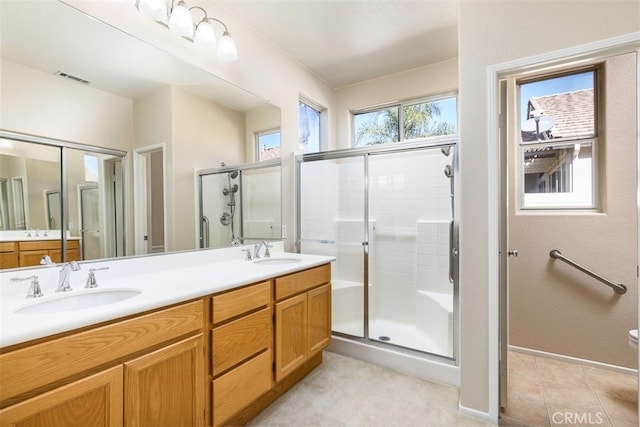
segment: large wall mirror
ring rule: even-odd
[[[117,257],[126,255],[125,232],[125,184],[123,167],[126,157],[125,152],[67,143],[62,141],[0,131],[0,180],[3,184],[0,194],[0,204],[3,218],[0,230],[0,259],[3,268],[29,267],[43,263],[88,260]]]
[[[5,136],[0,154],[0,235],[0,243],[10,233],[35,234],[58,232],[67,237],[67,259],[71,259],[75,241],[79,241],[77,258],[83,260],[203,248],[201,210],[209,202],[198,193],[199,171],[215,168],[223,162],[239,170],[254,161],[255,137],[263,130],[280,128],[280,110],[267,102],[163,51],[56,0],[33,2],[4,0],[0,4],[0,106],[0,129]],[[273,233],[259,237],[280,239],[280,181],[280,165],[278,161],[271,166],[278,174],[271,174],[254,192],[251,175],[265,170],[256,168],[243,174],[243,203],[273,223]],[[134,192],[138,178],[149,172],[140,171],[136,156],[160,151],[160,179],[149,179],[149,194],[154,194],[156,205],[146,204],[152,212],[162,209],[161,224],[154,224],[153,235],[162,237],[153,247],[137,244],[151,237],[150,229],[140,226],[139,216],[149,213],[136,207]],[[209,242],[205,247],[228,246],[227,238]],[[119,182],[120,189],[107,191],[106,180]],[[105,215],[111,208],[122,209],[122,214]],[[36,135],[35,140],[50,141],[44,144],[30,141],[29,135]],[[12,140],[11,134],[25,136]],[[70,142],[56,147],[57,141]]]

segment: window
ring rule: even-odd
[[[85,182],[99,182],[99,173],[98,158],[92,155],[88,155],[84,154],[84,160]]]
[[[258,161],[272,159],[281,157],[281,138],[280,129],[274,129],[265,131],[257,132],[256,135],[257,157]]]
[[[542,209],[551,208],[596,208],[595,188],[597,140],[595,83],[596,79],[596,70],[581,71],[582,72],[550,77],[519,83],[521,120],[520,132],[521,192],[521,207]]]
[[[376,109],[353,113],[354,146],[360,146],[408,141],[436,136],[453,135],[457,134],[457,97],[451,97],[435,100],[423,100],[407,102]]]
[[[321,109],[313,106],[308,102],[300,100],[299,105],[299,148],[307,152],[316,152],[320,151],[321,130]]]

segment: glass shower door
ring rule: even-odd
[[[435,147],[416,150],[369,155],[368,213],[372,231],[369,236],[369,338],[398,346],[453,358],[454,285],[450,274],[449,261],[453,213],[452,184],[454,150]]]
[[[365,248],[365,160],[363,155],[358,157],[325,159],[299,163],[299,221],[298,225],[299,249],[302,253],[335,256],[336,260],[332,265],[332,328],[334,332],[359,337],[365,337],[364,317],[365,313]]]

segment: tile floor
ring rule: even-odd
[[[586,425],[610,427],[638,427],[638,384],[637,376],[586,366],[510,351],[509,356],[509,366],[508,405],[500,420],[500,425],[511,426],[531,426]]]
[[[350,426],[375,427],[488,427],[492,425],[463,415],[457,411],[459,394],[457,387],[434,383],[402,374],[387,368],[334,353],[324,351],[323,363],[248,423],[249,426],[300,426],[327,427]]]

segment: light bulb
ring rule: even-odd
[[[216,36],[213,27],[210,23],[203,19],[198,25],[195,32],[194,39],[194,44],[199,45],[197,46],[216,48]]]
[[[227,61],[233,61],[237,60],[237,49],[235,43],[228,32],[226,30],[223,35],[218,42],[217,50],[217,55],[220,60]]]
[[[149,17],[155,20],[165,22],[167,15],[167,10],[165,0],[140,0],[138,6],[140,12]]]
[[[173,31],[182,36],[192,38],[194,33],[193,22],[192,17],[188,9],[182,0],[173,8],[169,20],[169,28]]]

